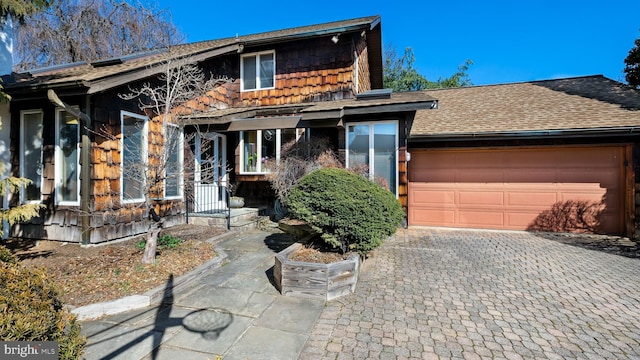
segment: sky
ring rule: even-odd
[[[474,64],[467,70],[473,85],[496,84],[592,75],[601,75],[624,83],[624,59],[640,34],[640,0],[578,1],[574,0],[444,1],[411,0],[407,1],[372,0],[332,1],[295,1],[285,0],[270,2],[247,0],[242,1],[156,0],[158,8],[171,12],[172,21],[190,42],[228,37],[374,15],[381,15],[383,46],[393,46],[401,55],[406,47],[413,48],[416,60],[414,66],[423,75],[432,81],[452,75],[469,58]]]

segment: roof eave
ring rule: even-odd
[[[640,126],[623,126],[621,127],[589,128],[581,129],[565,129],[543,130],[520,131],[502,132],[481,132],[459,133],[426,134],[418,135],[409,135],[409,142],[431,142],[454,141],[494,140],[538,139],[543,138],[560,138],[583,137],[619,136],[640,135]]]
[[[239,39],[239,42],[245,44],[245,46],[257,46],[297,40],[302,40],[319,37],[321,36],[355,32],[365,30],[369,31],[373,29],[373,24],[379,22],[379,18],[378,18],[372,22],[353,25],[336,27],[328,29],[309,31],[300,33],[268,37],[262,39],[248,40]]]
[[[168,59],[160,59],[158,62],[128,71],[90,81],[89,95],[105,91],[120,86],[160,74],[167,69],[161,65]],[[239,52],[242,48],[242,44],[237,44],[227,45],[222,47],[209,50],[185,57],[183,61],[176,61],[174,67],[184,63],[194,63],[218,56],[234,52]],[[172,58],[169,60],[175,60],[181,58]]]

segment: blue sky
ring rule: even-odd
[[[640,0],[595,1],[591,0],[485,1],[395,1],[381,0],[333,2],[288,0],[272,2],[247,0],[243,1],[157,0],[158,8],[170,10],[175,25],[186,35],[188,42],[213,39],[373,15],[380,15],[382,19],[383,45],[392,44],[401,54],[405,47],[413,47],[416,58],[415,67],[430,80],[450,76],[467,58],[474,62],[468,72],[474,85],[494,84],[600,74],[624,83],[624,59],[640,34]]]

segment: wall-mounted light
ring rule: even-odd
[[[337,44],[339,40],[339,35],[341,34],[336,34],[338,35],[334,35],[331,39],[331,41],[335,44]]]

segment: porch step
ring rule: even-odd
[[[231,230],[242,231],[256,228],[258,223],[266,218],[260,214],[265,213],[265,209],[261,208],[240,208],[238,209],[231,209],[230,214],[230,226]],[[222,213],[217,214],[190,214],[189,219],[189,223],[203,225],[225,227],[227,226],[226,214]]]

